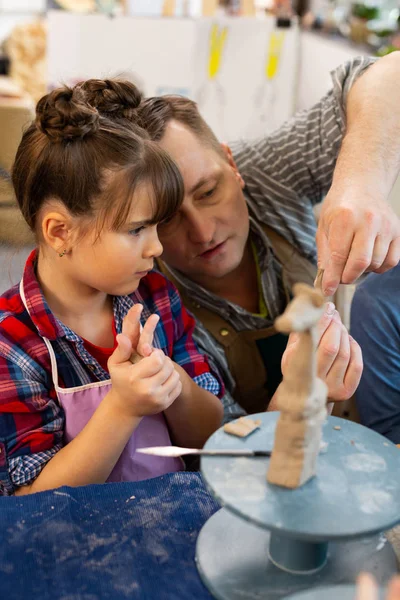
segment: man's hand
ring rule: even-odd
[[[343,401],[349,399],[354,393],[359,383],[363,368],[361,349],[355,340],[349,335],[332,303],[327,303],[325,311],[318,324],[317,371],[317,375],[328,385],[328,399],[335,401]],[[300,334],[292,333],[289,338],[287,347],[282,358],[282,372],[285,376],[285,371],[290,368],[290,363],[293,355],[296,351]]]
[[[357,587],[355,600],[378,600],[379,596],[379,589],[373,576],[368,573],[361,573],[357,580]],[[385,600],[400,600],[400,576],[395,576],[389,583],[385,597]]]
[[[386,200],[378,200],[351,188],[345,193],[338,194],[332,187],[322,206],[317,233],[318,266],[325,270],[322,285],[323,293],[328,296],[332,296],[340,283],[352,283],[366,271],[382,273],[397,265],[400,259],[400,221]]]
[[[400,257],[400,222],[388,202],[391,191],[399,175],[400,157],[400,88],[398,84],[400,73],[400,52],[394,52],[378,60],[357,79],[350,89],[345,107],[346,119],[346,131],[335,166],[331,188],[322,206],[317,239],[319,266],[324,269],[323,290],[326,295],[332,295],[340,282],[352,283],[365,271],[383,272],[398,264]]]

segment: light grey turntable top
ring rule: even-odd
[[[400,521],[400,449],[380,435],[358,424],[329,416],[323,428],[323,440],[327,447],[319,454],[317,476],[297,490],[289,490],[268,484],[266,478],[269,458],[231,458],[201,457],[201,468],[205,482],[217,499],[230,510],[245,519],[268,530],[301,540],[322,541],[348,539],[385,531]],[[236,448],[269,449],[273,447],[274,432],[279,412],[257,414],[251,417],[263,420],[261,429],[243,439],[226,434],[221,427],[207,442],[206,448]]]

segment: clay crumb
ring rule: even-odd
[[[338,431],[341,430],[341,426],[334,426],[333,429]]]
[[[249,418],[240,417],[236,422],[231,422],[224,425],[224,432],[238,437],[246,437],[254,431],[259,428],[261,424],[261,420],[253,420]]]

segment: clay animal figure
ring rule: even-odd
[[[277,407],[280,412],[275,435],[274,446],[267,475],[267,482],[288,488],[296,488],[302,485],[315,475],[317,458],[320,448],[322,426],[327,414],[326,406],[327,400],[327,386],[316,374],[317,324],[324,311],[324,297],[320,291],[302,283],[298,283],[293,288],[294,297],[282,315],[276,319],[275,326],[278,331],[286,333],[297,332],[299,336],[298,344],[277,391]]]

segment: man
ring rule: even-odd
[[[241,413],[239,406],[247,413],[265,409],[280,380],[280,362],[287,341],[273,331],[273,319],[285,309],[292,282],[299,280],[312,281],[317,254],[320,266],[324,268],[323,289],[327,295],[333,294],[340,282],[351,283],[366,270],[382,272],[397,264],[400,256],[400,224],[386,200],[397,176],[400,157],[400,91],[396,83],[400,74],[400,55],[395,53],[375,62],[361,57],[333,72],[333,89],[310,111],[297,115],[276,133],[253,143],[221,147],[190,101],[175,97],[151,98],[143,101],[139,110],[142,123],[152,137],[174,157],[183,175],[185,186],[185,200],[177,216],[159,229],[165,270],[178,286],[188,307],[200,321],[195,336],[201,348],[222,368],[228,391],[225,401],[226,419]],[[330,399],[342,400],[351,396],[357,386],[362,368],[359,346],[347,333],[330,305],[321,325],[321,339],[318,351],[318,373],[328,384]],[[326,196],[317,231],[312,208]],[[293,338],[285,356],[283,368],[287,368],[295,342]]]
[[[199,321],[195,336],[200,348],[218,364],[226,381],[225,416],[227,420],[240,414],[274,408],[272,398],[281,378],[280,364],[288,340],[273,330],[273,321],[285,309],[293,282],[300,280],[312,283],[316,272],[317,252],[319,265],[324,268],[323,289],[326,295],[334,293],[339,283],[352,283],[366,270],[382,272],[397,264],[400,256],[400,224],[387,202],[400,162],[400,54],[396,53],[376,61],[360,58],[340,67],[332,74],[333,88],[312,110],[297,115],[276,133],[252,143],[239,143],[232,147],[220,145],[190,100],[170,96],[143,100],[139,108],[140,121],[152,138],[171,154],[181,170],[185,186],[185,198],[179,214],[158,229],[164,249],[162,268],[178,287],[186,304]],[[342,400],[350,397],[358,384],[362,369],[362,359],[358,344],[349,336],[332,304],[328,304],[320,326],[320,342],[318,350],[318,374],[327,382],[330,399]],[[283,369],[287,368],[297,339],[292,335],[283,360]],[[317,229],[312,209],[326,196]]]

